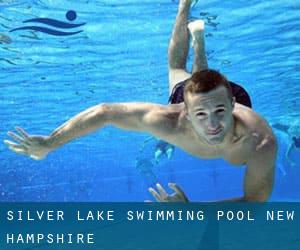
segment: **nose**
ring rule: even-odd
[[[214,116],[209,116],[208,123],[208,129],[211,130],[215,130],[219,128],[219,123],[218,119]]]

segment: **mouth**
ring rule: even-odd
[[[222,128],[220,127],[214,130],[209,130],[207,134],[210,135],[218,135],[222,130]]]

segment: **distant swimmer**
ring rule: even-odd
[[[288,162],[290,166],[295,167],[296,165],[295,161],[292,159],[291,158],[291,153],[294,151],[300,151],[300,120],[298,119],[297,119],[290,121],[291,120],[286,120],[285,123],[276,123],[272,124],[273,127],[287,134],[289,138],[289,142],[290,142],[287,150],[285,156],[286,161]]]
[[[158,182],[158,178],[157,178],[155,173],[154,172],[154,167],[159,163],[153,154],[153,152],[155,149],[156,145],[159,140],[152,136],[146,138],[143,143],[141,148],[140,148],[135,161],[135,167],[138,171],[141,176],[148,187],[154,185]]]
[[[156,145],[155,152],[155,162],[158,163],[159,163],[162,157],[164,156],[168,159],[170,159],[172,156],[174,152],[174,149],[175,147],[167,142],[163,141],[164,140],[159,140]]]
[[[197,157],[207,159],[222,158],[233,165],[237,166],[246,165],[243,187],[243,196],[230,198],[225,201],[267,201],[273,189],[274,169],[277,150],[277,142],[271,128],[265,120],[251,109],[251,102],[249,96],[243,87],[228,80],[224,75],[213,69],[208,69],[204,43],[204,23],[201,19],[187,24],[192,0],[180,0],[178,11],[168,50],[169,68],[169,84],[170,104],[166,105],[139,102],[119,103],[103,103],[89,108],[79,113],[54,130],[49,136],[30,135],[20,127],[16,128],[18,133],[8,132],[8,134],[15,142],[7,140],[5,142],[11,150],[17,153],[26,155],[36,160],[45,158],[49,153],[77,138],[93,132],[108,125],[112,125],[125,130],[149,133]],[[171,184],[175,194],[169,195],[161,189],[162,193],[158,198],[151,188],[151,192],[158,201],[179,201],[184,202],[188,200],[182,189],[176,184]],[[192,73],[186,71],[186,64],[189,47],[189,32],[192,39],[194,58]]]
[[[151,186],[157,183],[158,181],[158,179],[153,170],[154,165],[152,161],[151,160],[147,158],[142,158],[144,159],[137,159],[135,163],[135,166],[139,173],[143,178],[143,179],[147,186]]]
[[[154,162],[152,163],[157,165],[157,164],[161,163],[162,159],[167,158],[165,159],[170,159],[173,155],[175,147],[175,146],[170,144],[167,142],[157,138],[151,136],[147,138],[146,138],[143,143],[140,149],[139,150],[138,158],[140,158],[142,154],[145,158],[147,158]]]

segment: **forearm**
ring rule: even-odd
[[[92,132],[104,126],[108,122],[104,104],[100,104],[92,107],[78,114],[63,124],[52,132],[49,136],[47,140],[49,148],[53,150],[61,146],[74,139],[82,136]]]
[[[48,138],[49,149],[53,150],[76,138],[90,133],[106,125],[112,125],[122,129],[134,131],[144,131],[148,127],[147,123],[143,119],[144,115],[152,109],[155,105],[143,103],[114,103],[110,104],[102,104],[94,106],[80,113],[53,131]]]

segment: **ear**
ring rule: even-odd
[[[186,105],[184,107],[184,114],[188,121],[189,120],[190,122],[190,118]]]
[[[232,104],[232,108],[234,108],[236,101],[236,99],[233,95],[231,103]]]
[[[188,121],[190,121],[190,117],[188,113],[186,113],[186,117]]]

